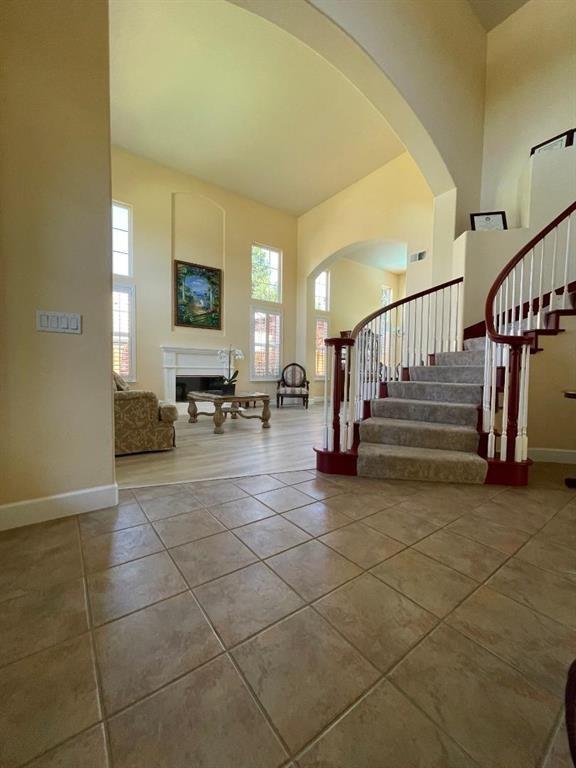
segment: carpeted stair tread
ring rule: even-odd
[[[481,336],[464,340],[464,350],[469,351],[476,351],[485,350],[485,336]]]
[[[389,397],[372,401],[371,406],[371,416],[395,419],[460,425],[476,428],[478,421],[478,404],[447,403],[413,399]]]
[[[360,422],[360,437],[362,442],[417,447],[465,452],[477,452],[479,436],[477,431],[474,427],[430,422],[426,421],[414,421],[376,417],[372,417]]]
[[[386,479],[398,479],[442,482],[483,484],[485,480],[487,469],[487,462],[475,453],[467,453],[454,451],[368,443],[360,443],[357,466],[358,475]]]
[[[435,359],[435,366],[448,366],[457,365],[484,366],[485,358],[485,349],[472,351],[444,352],[436,353],[434,357]]]
[[[482,384],[484,379],[484,366],[462,365],[449,365],[435,366],[414,366],[409,369],[411,381],[422,381],[441,382]]]
[[[387,385],[389,397],[415,400],[425,400],[438,402],[480,404],[482,395],[482,388],[480,384],[419,381],[403,381],[399,382],[389,382]]]

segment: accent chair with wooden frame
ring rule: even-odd
[[[276,397],[277,403],[277,407],[283,406],[285,397],[290,398],[301,398],[304,406],[307,410],[309,401],[309,382],[306,375],[306,370],[300,365],[296,363],[292,363],[285,366],[282,371],[281,378],[277,384],[277,393]]]

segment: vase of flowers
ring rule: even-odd
[[[218,350],[218,359],[227,364],[227,376],[222,376],[222,383],[219,389],[223,395],[228,395],[235,394],[236,383],[238,378],[239,372],[235,367],[235,361],[244,359],[244,354],[241,350],[230,345],[227,349],[222,349]]]

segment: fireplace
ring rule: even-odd
[[[227,361],[221,359],[218,349],[161,346],[164,378],[164,400],[178,404],[180,412],[185,412],[186,394],[189,390],[201,391],[213,390],[222,388],[222,381],[227,372]],[[177,390],[177,378],[180,383]]]
[[[221,391],[223,386],[223,377],[211,375],[176,375],[176,402],[187,402],[187,394],[191,391]]]

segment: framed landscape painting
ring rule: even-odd
[[[174,260],[174,325],[179,326],[220,330],[222,326],[222,270],[192,263]]]

